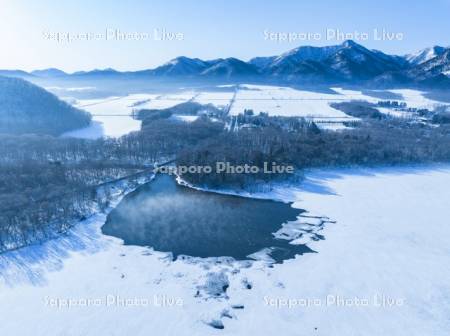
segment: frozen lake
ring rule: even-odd
[[[325,226],[322,232],[327,239],[319,241],[311,240],[306,245],[319,253],[310,253],[269,267],[262,261],[232,263],[171,261],[166,254],[143,246],[124,245],[122,240],[101,233],[107,216],[101,212],[78,225],[57,239],[0,255],[0,313],[4,318],[0,330],[6,335],[93,335],[149,335],[269,335],[282,333],[288,335],[353,335],[372,336],[385,335],[448,335],[450,303],[449,264],[449,206],[450,166],[436,166],[330,170],[315,170],[308,173],[305,182],[297,186],[280,186],[262,196],[294,202],[294,206],[309,211],[299,214],[306,221],[306,215],[327,216],[337,222]],[[149,306],[121,306],[105,303],[107,295],[152,300]],[[205,290],[213,286],[216,278],[228,280],[227,297],[209,298]],[[267,300],[320,300],[321,305],[272,306]],[[325,304],[327,296],[351,299],[369,299],[369,305]],[[162,295],[183,300],[183,306],[162,307],[153,303],[153,297]],[[212,320],[222,320],[225,330],[216,330],[206,323]],[[54,300],[76,300],[74,305],[54,306]],[[98,299],[100,304],[82,305],[87,299]]]
[[[127,196],[110,214],[102,230],[104,234],[115,236],[123,239],[125,244],[149,246],[158,251],[172,252],[175,259],[179,255],[187,255],[197,257],[214,257],[229,256],[238,260],[249,259],[249,255],[269,248],[271,258],[278,262],[312,250],[304,245],[291,245],[287,240],[275,238],[273,234],[285,223],[296,220],[302,210],[291,207],[289,203],[220,194],[195,190],[187,187],[178,185],[173,177],[161,174],[152,181]]]
[[[103,137],[118,137],[127,134],[131,132],[140,130],[141,122],[131,117],[131,114],[136,103],[152,98],[154,96],[142,94],[136,94],[123,97],[111,97],[100,99],[85,99],[76,101],[75,106],[85,110],[92,114],[92,122],[90,126],[65,133],[63,136],[79,138],[96,139]]]

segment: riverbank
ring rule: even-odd
[[[317,170],[309,172],[301,188],[283,186],[270,192],[274,198],[294,202],[294,206],[305,209],[313,216],[327,216],[337,222],[322,229],[325,240],[311,241],[307,244],[318,253],[304,255],[269,268],[262,260],[251,263],[193,263],[180,260],[172,262],[166,254],[156,252],[149,248],[123,245],[119,239],[102,235],[101,230],[106,215],[97,216],[76,227],[68,237],[43,244],[38,251],[34,246],[0,256],[0,314],[5,317],[1,327],[5,334],[24,335],[99,335],[145,335],[149,332],[160,335],[267,335],[281,332],[287,335],[301,334],[334,335],[378,335],[384,333],[396,335],[446,335],[450,326],[448,321],[450,288],[447,280],[450,276],[444,267],[450,263],[448,238],[450,229],[447,223],[450,176],[450,166],[433,166],[369,169]]]

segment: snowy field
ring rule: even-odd
[[[243,85],[236,95],[236,99],[229,114],[234,115],[241,113],[245,108],[249,108],[253,109],[255,113],[266,112],[270,115],[283,116],[316,117],[347,118],[346,114],[329,106],[329,104],[335,101],[344,100],[345,98],[336,95],[318,92],[298,90],[286,87],[251,85]]]
[[[139,106],[139,108],[158,109],[162,109],[169,108],[175,105],[192,100],[200,93],[193,91],[187,91],[183,92],[174,94],[162,94],[156,95],[148,102]]]
[[[196,96],[194,101],[195,101],[201,104],[209,104],[216,105],[214,106],[225,108],[223,107],[228,107],[232,100],[235,94],[235,92],[231,91],[227,91],[229,92],[202,92],[200,93]]]
[[[447,103],[441,102],[429,99],[425,97],[425,92],[417,90],[409,89],[396,89],[384,91],[375,90],[371,92],[375,93],[373,94],[385,92],[394,94],[393,98],[379,98],[371,95],[365,94],[361,91],[357,90],[353,90],[338,88],[333,88],[331,89],[343,96],[347,100],[364,100],[369,102],[376,103],[381,100],[392,100],[406,103],[407,107],[418,108],[425,108],[432,109],[438,105],[443,105]]]
[[[427,109],[432,110],[436,107],[442,105],[449,105],[448,103],[432,100],[425,97],[425,92],[409,89],[396,89],[387,91],[385,92],[394,94],[394,98],[389,98],[383,99],[365,94],[361,91],[338,88],[331,88],[336,92],[344,96],[346,100],[363,100],[375,104],[379,101],[384,100],[390,100],[402,103],[406,103],[408,108]],[[408,117],[414,115],[410,113],[393,109],[378,107],[377,109],[382,113],[389,114],[398,117]],[[380,91],[375,90],[373,93],[384,92],[386,91]]]
[[[252,264],[231,262],[217,263],[191,260],[171,262],[167,256],[144,247],[124,246],[119,239],[102,235],[100,229],[106,215],[99,214],[76,226],[72,232],[58,240],[0,255],[0,335],[278,335],[408,335],[448,335],[450,310],[450,227],[448,223],[450,191],[450,165],[399,168],[311,171],[301,188],[280,186],[271,193],[258,196],[295,201],[294,206],[307,210],[309,215],[327,216],[334,221],[319,229],[325,240],[307,242],[317,253],[304,255],[271,268],[261,261]],[[308,225],[316,225],[315,218],[304,217],[288,225],[292,232]],[[224,326],[223,330],[215,329],[210,325]],[[223,284],[229,286],[224,294]]]
[[[111,97],[99,99],[82,99],[76,100],[74,105],[89,112],[93,115],[92,124],[88,127],[65,133],[63,136],[80,138],[95,139],[102,137],[118,137],[140,129],[141,121],[133,119],[130,115],[134,109],[141,109],[145,108],[152,109],[164,109],[193,99],[199,93],[191,92],[185,92],[178,94],[133,94],[122,97]],[[66,97],[66,100],[71,99]]]
[[[355,100],[364,100],[372,103],[376,103],[381,100],[393,100],[407,103],[408,107],[433,109],[435,106],[445,104],[445,103],[432,100],[425,97],[424,92],[408,89],[389,90],[388,93],[394,94],[396,98],[386,99],[378,98],[372,95],[365,94],[361,91],[332,87],[330,92],[324,92],[306,91],[285,87],[258,85],[242,85],[236,96],[236,99],[231,109],[230,114],[235,115],[241,113],[246,108],[252,108],[257,114],[261,111],[269,113],[269,115],[310,117],[315,119],[326,118],[351,118],[342,112],[331,107],[330,103]],[[382,112],[395,114],[397,112],[384,108]],[[374,90],[373,94],[385,92]]]
[[[89,99],[77,100],[75,106],[84,110],[92,114],[92,124],[88,127],[68,132],[62,136],[81,138],[94,139],[102,137],[117,137],[140,129],[141,122],[132,118],[130,115],[133,109],[133,104],[144,100],[153,98],[153,95],[139,94],[122,97],[112,97],[101,99]]]
[[[73,137],[94,139],[106,136],[117,137],[140,129],[141,122],[130,117],[132,110],[144,108],[153,109],[165,109],[184,102],[193,101],[203,104],[212,104],[225,109],[233,116],[240,114],[246,109],[251,109],[256,113],[265,112],[272,116],[292,116],[309,118],[319,122],[319,127],[336,130],[345,128],[341,122],[359,120],[329,106],[332,103],[355,100],[363,100],[373,103],[388,99],[375,98],[376,93],[392,93],[396,98],[391,100],[407,103],[408,107],[432,109],[438,105],[444,105],[444,103],[425,98],[424,93],[416,90],[404,89],[385,91],[372,91],[374,95],[365,94],[361,91],[338,88],[331,88],[326,92],[301,90],[288,87],[243,84],[226,87],[229,91],[218,91],[184,90],[177,93],[145,94],[133,94],[122,97],[111,97],[99,99],[82,99],[76,100],[68,96],[60,97],[93,114],[93,123],[89,127],[69,132],[63,135]],[[379,108],[380,112],[400,117],[410,115],[406,112],[401,112],[386,108]],[[67,90],[63,93],[67,95],[71,92]],[[217,86],[223,90],[225,86]],[[332,122],[327,124],[326,120]]]
[[[134,109],[140,109],[144,108],[155,109],[160,109],[167,108],[192,99],[198,93],[190,92],[176,94],[133,94],[121,97],[111,97],[99,99],[80,99],[76,100],[74,105],[89,112],[93,115],[93,123],[88,127],[65,133],[63,136],[80,138],[95,139],[102,137],[118,137],[140,129],[141,121],[132,118],[131,114]]]

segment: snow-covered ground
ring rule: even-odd
[[[425,97],[423,92],[417,90],[407,89],[397,89],[395,90],[391,90],[391,92],[401,95],[403,98],[403,102],[407,103],[408,107],[417,108],[426,108],[431,110],[438,105],[447,105],[446,103],[433,100]]]
[[[325,118],[335,122],[340,119],[346,121],[359,120],[349,116],[343,112],[331,107],[330,104],[354,100],[361,100],[376,104],[380,101],[385,100],[393,100],[406,103],[407,107],[418,108],[426,108],[432,110],[439,105],[449,105],[446,103],[433,100],[425,97],[425,93],[417,90],[407,89],[401,89],[384,91],[374,90],[372,95],[356,89],[347,89],[335,87],[330,88],[330,92],[312,91],[308,91],[286,87],[259,85],[252,85],[246,84],[240,86],[230,110],[230,115],[237,115],[247,109],[253,109],[255,113],[266,112],[270,115],[275,116],[292,116],[305,117],[314,120],[320,120]],[[399,117],[411,116],[413,114],[388,108],[379,108],[380,112]],[[319,124],[322,128],[337,129],[346,128],[341,124]],[[395,95],[395,98],[387,99],[375,97],[378,95],[381,96],[386,93]]]
[[[197,92],[190,90],[192,91],[187,91],[178,93],[154,95],[152,99],[148,102],[144,104],[139,106],[139,108],[158,109],[162,109],[169,108],[175,105],[194,99],[198,94]]]
[[[443,105],[448,105],[448,103],[442,102],[435,100],[430,99],[425,97],[426,93],[418,90],[408,89],[397,89],[386,91],[395,94],[399,98],[387,99],[383,99],[372,96],[365,94],[361,91],[357,90],[353,90],[338,88],[331,88],[335,91],[342,95],[347,100],[362,100],[367,101],[372,103],[376,103],[383,100],[389,100],[401,102],[407,104],[407,107],[422,109],[426,109],[433,110],[436,106]],[[392,109],[384,108],[379,108],[380,112],[394,115],[396,116],[405,115],[405,113],[399,112]],[[375,89],[374,93],[378,92]]]
[[[67,137],[85,139],[89,139],[93,140],[98,139],[104,136],[108,136],[107,132],[111,137],[113,133],[112,130],[113,128],[109,122],[106,123],[109,125],[109,132],[106,131],[105,127],[105,123],[101,121],[101,117],[93,117],[93,119],[88,127],[86,127],[67,132],[61,135],[63,137]]]
[[[310,91],[278,86],[245,84],[229,87],[229,91],[215,91],[187,89],[176,93],[133,94],[122,97],[111,97],[100,99],[89,99],[77,100],[65,96],[64,99],[93,114],[93,123],[89,127],[66,133],[64,136],[68,136],[93,139],[105,136],[117,137],[140,129],[140,122],[128,116],[136,108],[161,109],[168,108],[187,101],[194,101],[203,104],[211,104],[227,109],[232,116],[240,114],[246,109],[252,109],[255,113],[266,112],[272,116],[293,116],[309,118],[316,121],[321,121],[319,127],[331,129],[341,129],[346,127],[340,122],[359,120],[329,106],[333,103],[354,100],[363,100],[374,103],[384,99],[374,97],[355,89],[331,88],[327,91]],[[399,98],[394,100],[407,103],[408,107],[427,108],[431,110],[438,105],[444,105],[445,103],[426,98],[424,92],[408,89],[389,90]],[[412,114],[387,108],[379,108],[380,112],[400,117]],[[324,123],[325,119],[333,122],[329,124]],[[65,95],[71,93],[66,90]],[[223,89],[224,85],[217,87]]]
[[[72,137],[94,139],[106,136],[109,137],[117,137],[140,129],[141,122],[132,118],[131,114],[135,104],[141,101],[153,98],[153,95],[141,94],[135,94],[122,97],[111,97],[100,99],[89,99],[77,100],[75,106],[87,111],[93,115],[91,125],[83,129],[79,129],[63,134],[63,136]]]
[[[244,109],[253,109],[255,113],[266,112],[270,115],[283,116],[318,117],[345,118],[349,116],[342,112],[331,107],[329,103],[346,99],[335,94],[319,92],[299,90],[287,87],[270,86],[260,85],[242,85],[236,96],[236,100],[231,109],[230,114],[235,115],[242,113]]]
[[[94,139],[106,136],[111,137],[118,137],[140,129],[141,121],[133,119],[131,116],[133,109],[150,108],[160,109],[170,107],[189,100],[193,98],[196,94],[192,92],[168,95],[152,94],[133,94],[125,96],[103,98],[101,99],[77,99],[74,105],[89,112],[93,115],[93,121],[91,125],[85,128],[75,130],[62,135],[66,137],[72,137]]]
[[[184,115],[173,115],[172,114],[171,119],[174,120],[186,122],[192,122],[198,119],[198,116]]]
[[[195,97],[195,101],[201,104],[210,104],[215,105],[218,107],[227,107],[230,103],[235,93],[232,91],[226,91],[224,92],[202,92],[198,95]]]
[[[258,196],[295,201],[294,206],[308,210],[308,215],[326,215],[337,222],[325,224],[320,232],[326,240],[306,242],[318,253],[304,255],[269,268],[262,260],[255,263],[172,261],[165,255],[144,247],[124,246],[119,239],[102,235],[100,228],[105,219],[105,214],[99,214],[78,225],[68,235],[44,244],[0,255],[0,334],[5,335],[271,335],[448,335],[450,310],[450,227],[448,223],[450,191],[450,165],[418,167],[311,171],[301,188],[281,186],[270,193]],[[296,225],[292,223],[283,229],[299,230],[306,225],[316,225],[316,219],[304,217]],[[223,330],[214,329],[211,325],[224,326]]]
[[[141,121],[133,119],[130,115],[134,109],[140,109],[144,108],[155,109],[160,109],[167,108],[192,99],[198,94],[194,92],[185,92],[178,94],[133,94],[121,97],[111,97],[99,99],[82,99],[76,100],[75,106],[90,112],[93,116],[91,125],[85,128],[67,132],[62,136],[79,138],[96,139],[102,137],[118,137],[140,129]]]

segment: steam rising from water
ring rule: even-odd
[[[285,240],[275,239],[273,235],[286,221],[295,221],[302,210],[292,208],[290,204],[266,200],[261,200],[204,192],[177,185],[174,179],[167,175],[158,175],[153,181],[126,197],[110,215],[102,229],[104,233],[122,238],[128,244],[150,246],[160,251],[173,253],[174,257],[181,255],[201,257],[211,257],[230,256],[240,260],[248,259],[248,255],[269,247],[276,248],[277,261],[310,251],[306,246],[291,245]]]

